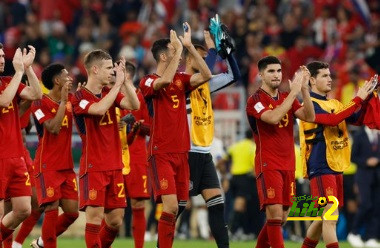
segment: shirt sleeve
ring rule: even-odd
[[[74,111],[76,115],[88,114],[88,111],[91,105],[95,103],[92,99],[86,98],[85,94],[80,90],[81,91],[76,92],[74,96],[73,98],[72,96],[72,104]]]
[[[194,90],[196,87],[191,86],[190,81],[192,75],[190,75],[185,73],[182,73],[178,74],[180,78],[181,81],[183,82],[185,89],[186,92]]]
[[[141,78],[140,84],[140,88],[143,95],[143,96],[147,98],[152,97],[156,95],[157,91],[155,91],[153,87],[154,83],[154,81],[158,78],[154,78],[150,76],[147,76],[142,79]]]
[[[292,110],[294,114],[298,109],[302,107],[301,103],[297,100],[299,99],[295,99],[292,105]]]
[[[17,93],[15,93],[19,96],[21,93],[26,87],[26,85],[22,83],[20,83],[18,89],[17,88]]]
[[[262,114],[267,111],[270,110],[269,106],[262,102],[257,94],[250,96],[247,102],[246,111],[248,116],[252,116],[257,119],[260,119]]]
[[[46,121],[54,118],[55,116],[54,112],[53,114],[53,109],[49,108],[48,104],[42,100],[37,100],[39,101],[34,101],[32,104],[32,111],[34,116],[40,124],[42,124]]]

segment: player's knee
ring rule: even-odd
[[[333,227],[335,228],[337,224],[337,220],[323,220],[323,227]]]
[[[177,204],[175,205],[170,205],[166,206],[164,211],[171,214],[177,215],[178,211],[178,206]]]
[[[26,219],[26,218],[30,216],[31,212],[31,206],[29,205],[24,205],[26,206],[22,206],[13,210],[14,215],[16,219],[21,221]]]
[[[115,229],[119,229],[121,227],[123,220],[123,218],[115,218],[117,217],[113,218],[107,221],[107,224],[111,227]]]
[[[144,208],[145,206],[145,202],[142,200],[138,200],[140,201],[136,201],[132,203],[131,204],[132,208]]]

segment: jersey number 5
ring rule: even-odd
[[[173,103],[173,108],[178,108],[179,104],[179,100],[177,95],[172,95],[174,96],[171,96]]]

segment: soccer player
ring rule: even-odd
[[[86,85],[76,92],[72,102],[76,124],[82,140],[82,154],[80,164],[80,209],[86,212],[86,222],[85,239],[87,247],[109,247],[115,239],[122,221],[126,204],[124,182],[122,172],[123,165],[121,155],[121,147],[115,110],[116,106],[125,109],[139,109],[138,99],[133,89],[125,83],[124,66],[124,58],[113,67],[112,59],[109,54],[101,50],[94,50],[86,55],[84,62],[88,77]],[[116,71],[115,85],[111,89],[106,87],[112,79],[114,71]],[[126,95],[120,94],[120,89],[123,83],[126,87]],[[100,226],[104,217],[105,224],[100,231]]]
[[[47,94],[44,94],[41,100],[33,102],[32,109],[35,123],[39,138],[39,143],[34,162],[34,172],[36,179],[36,187],[39,206],[44,209],[45,216],[43,221],[42,230],[42,236],[32,242],[31,246],[36,248],[40,247],[53,248],[57,247],[57,242],[56,237],[63,233],[78,217],[78,191],[76,175],[73,169],[73,162],[71,148],[72,126],[72,107],[70,101],[71,95],[69,92],[72,86],[72,79],[63,65],[59,64],[51,64],[42,71],[42,82],[45,87],[51,91]],[[60,205],[64,213],[58,216],[58,209]]]
[[[140,109],[133,111],[126,111],[134,115],[135,122],[127,128],[131,129],[128,135],[129,156],[130,156],[129,166],[125,167],[124,174],[126,189],[126,195],[131,199],[132,217],[132,229],[135,247],[136,248],[142,248],[144,245],[144,236],[146,227],[145,210],[145,200],[150,198],[147,180],[147,158],[146,135],[149,135],[150,127],[150,119],[145,101],[140,89],[136,88],[133,85],[140,102]],[[126,79],[132,86],[133,84],[133,79],[136,69],[132,62],[126,61]]]
[[[309,75],[305,67],[301,67],[301,71],[296,73],[293,82],[290,82],[290,93],[279,92],[278,88],[281,83],[282,78],[281,63],[279,59],[273,56],[269,56],[261,59],[258,63],[259,74],[262,80],[262,85],[255,94],[249,97],[246,109],[250,126],[253,129],[256,146],[255,169],[257,181],[257,186],[261,210],[265,210],[266,218],[266,222],[259,235],[256,248],[267,247],[278,248],[284,247],[283,239],[281,229],[281,225],[285,223],[291,204],[290,199],[295,193],[295,156],[293,134],[294,115],[303,120],[314,121],[314,112],[307,84]],[[301,90],[305,106],[301,106],[296,97]]]
[[[327,99],[327,93],[331,91],[332,80],[328,64],[320,61],[308,63],[307,67],[311,75],[310,80],[312,100],[316,114],[314,123],[301,121],[300,126],[300,133],[301,155],[303,161],[304,171],[304,175],[310,179],[311,195],[314,196],[322,197],[335,196],[339,202],[339,206],[343,206],[343,171],[350,166],[350,159],[351,153],[350,143],[346,126],[346,121],[354,123],[360,115],[360,112],[353,114],[374,89],[371,81],[367,82],[359,90],[356,97],[346,106],[334,99]],[[327,248],[334,248],[339,247],[336,232],[336,221],[332,220],[325,220],[321,221],[314,221],[308,229],[307,234],[302,247],[306,248],[311,247],[316,247],[321,236],[321,234]],[[332,203],[328,203],[325,208],[326,212],[332,205]],[[333,215],[337,215],[339,210],[335,210]]]
[[[36,100],[41,98],[42,94],[38,80],[32,68],[32,64],[35,57],[35,48],[29,45],[29,53],[25,47],[23,51],[19,48],[15,52],[13,60],[13,65],[15,72],[14,77],[0,77],[0,173],[0,218],[2,218],[0,226],[1,232],[0,246],[3,240],[13,233],[15,228],[25,219],[30,215],[31,209],[30,199],[31,193],[29,178],[24,157],[24,150],[20,127],[20,121],[18,111],[18,101],[20,98],[30,100]],[[3,46],[0,42],[0,73],[4,72],[4,66],[5,62],[4,55]],[[4,199],[9,197],[12,204],[12,210],[4,216]],[[20,83],[24,72],[26,73],[30,86],[26,86]]]
[[[184,209],[185,204],[178,206],[179,201],[185,203],[189,196],[189,177],[188,154],[190,147],[190,142],[188,125],[186,115],[186,103],[185,92],[191,90],[205,82],[211,78],[211,73],[205,62],[191,42],[191,30],[189,25],[185,23],[185,32],[183,37],[180,36],[183,46],[178,38],[176,32],[172,30],[170,32],[170,39],[161,39],[154,42],[152,49],[153,56],[157,63],[157,68],[156,73],[145,76],[140,82],[140,88],[147,102],[150,115],[152,116],[152,127],[148,149],[149,155],[148,175],[152,185],[156,201],[163,203],[163,210],[158,225],[158,233],[159,247],[165,248],[172,247],[174,235],[176,217],[179,212]],[[199,73],[192,75],[176,72],[181,58],[183,47],[184,45],[189,51],[198,65]]]
[[[201,85],[190,93],[187,98],[187,110],[191,141],[191,148],[189,153],[190,181],[190,196],[196,196],[201,194],[206,203],[208,210],[208,220],[212,234],[219,248],[229,247],[228,232],[226,223],[224,219],[224,201],[219,181],[210,151],[214,133],[214,121],[211,96],[210,94],[235,82],[240,78],[240,72],[232,53],[227,56],[226,61],[228,68],[228,72],[215,75],[206,83]],[[211,70],[214,66],[217,55],[214,43],[208,31],[204,31],[204,36],[208,51],[203,46],[195,45],[197,51],[205,60]],[[190,75],[196,74],[199,70],[199,64],[194,56],[185,50],[186,68],[185,72]]]

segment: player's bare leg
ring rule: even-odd
[[[323,218],[322,223],[322,236],[327,248],[334,248],[339,247],[336,231],[336,228],[337,220],[324,220]],[[331,208],[333,204],[327,204],[324,211],[323,215]],[[339,213],[338,209],[335,209],[334,213],[331,215],[338,215]]]
[[[145,211],[145,200],[143,199],[136,199],[132,198],[131,200],[132,214],[132,229],[135,246],[137,248],[143,247],[144,243],[144,238],[146,226]]]
[[[176,218],[178,211],[178,200],[176,195],[175,194],[172,194],[168,195],[163,195],[161,196],[162,200],[162,213],[160,218],[158,222],[158,239],[159,247],[172,247],[174,237]]]
[[[11,233],[7,238],[2,240],[3,247],[2,245],[2,247],[6,248],[10,248],[12,247],[13,233]],[[5,215],[10,212],[12,211],[12,205],[10,201],[11,200],[6,200],[8,201],[4,201],[4,215]]]
[[[30,196],[20,196],[22,197],[17,197],[11,198],[12,209],[9,213],[5,214],[1,222],[1,232],[2,240],[4,240],[13,233],[15,228],[30,215],[31,211]]]
[[[0,201],[0,219],[2,219],[4,215],[4,201],[2,198]],[[2,241],[1,232],[0,235],[0,247],[2,247]]]
[[[11,198],[12,207],[12,211],[5,215],[2,220],[2,224],[6,227],[13,230],[18,227],[19,224],[23,221],[30,215],[31,211],[31,197],[29,196],[20,196],[22,197],[17,197]]]
[[[97,207],[87,206],[85,211],[86,217],[86,225],[85,236],[86,246],[89,247],[96,247],[96,245],[101,248],[101,243],[99,235],[101,223],[104,217],[104,208],[102,207]]]
[[[303,243],[302,248],[315,248],[317,245],[321,237],[322,233],[322,221],[313,221],[311,225],[309,227],[307,231],[305,239]]]
[[[23,222],[17,235],[14,241],[13,242],[13,247],[19,247],[21,248],[26,238],[30,233],[40,217],[43,212],[43,208],[40,208],[38,203],[36,189],[35,187],[32,187],[31,206],[31,215],[24,221]]]
[[[222,196],[222,192],[220,188],[214,188],[210,189],[206,189],[202,191],[202,195],[206,203],[208,210],[208,221],[210,226],[211,232],[217,244],[218,248],[224,248],[229,247],[229,242],[227,225],[224,218],[224,200]]]
[[[284,243],[282,235],[281,227],[283,222],[284,214],[283,206],[280,204],[275,204],[271,205],[267,205],[266,208],[266,215],[267,221],[266,225],[268,238],[270,245],[273,248],[282,248],[284,247]]]
[[[101,247],[110,247],[117,235],[122,224],[124,216],[124,208],[117,208],[115,209],[106,209],[105,212],[104,217],[105,225],[103,225],[100,231],[99,235],[101,243]]]

